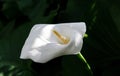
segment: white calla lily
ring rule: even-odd
[[[78,54],[80,51],[82,47],[83,41],[83,37],[86,31],[86,26],[84,22],[76,22],[78,23],[74,22],[76,23],[68,23],[52,24],[40,24],[34,25],[28,37],[25,42],[24,46],[23,46],[20,58],[23,59],[31,59],[35,62],[44,63],[54,58],[64,55],[74,54]]]

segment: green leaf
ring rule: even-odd
[[[92,1],[91,2],[87,0],[68,0],[66,7],[66,8],[65,7],[65,4],[64,7],[65,9],[64,10],[61,10],[59,15],[58,16],[58,22],[81,22],[85,20],[88,13],[88,9],[90,8],[90,5]]]
[[[12,35],[10,32],[9,38],[5,38],[0,40],[0,69],[3,69],[1,70],[0,71],[1,75],[6,76],[34,76],[33,71],[33,69],[32,71],[30,64],[31,66],[31,61],[27,60],[23,61],[25,60],[22,60],[19,58],[20,56],[21,49],[26,37],[27,36],[29,32],[28,33],[29,29],[30,31],[31,25],[30,23],[27,23],[21,26],[17,29],[13,31],[12,30]]]
[[[103,7],[107,9],[109,13],[112,18],[111,17],[112,21],[116,24],[114,25],[118,27],[117,28],[119,31],[120,33],[120,25],[119,27],[120,21],[120,12],[119,14],[120,10],[119,6],[120,8],[120,6],[118,1],[117,0],[111,1],[113,0],[100,0],[102,1],[98,1],[101,5],[101,3],[105,6]]]
[[[33,75],[29,69],[24,69],[15,65],[10,64],[0,63],[0,76],[33,76]]]
[[[27,15],[30,14],[30,13],[34,7],[33,4],[34,6],[34,2],[31,0],[21,0],[17,1],[17,3],[21,11],[22,9],[23,13]]]
[[[24,76],[28,75],[33,76],[32,73],[32,71],[29,65],[30,65],[30,62],[28,61],[24,61],[23,63],[22,59],[21,61],[18,56],[19,56],[18,52],[19,51],[14,49],[14,50],[11,49],[15,48],[10,46],[15,44],[10,44],[10,41],[8,40],[1,40],[0,43],[0,71],[1,75],[6,76],[15,76],[13,75],[18,76]],[[25,75],[23,74],[26,73]]]
[[[47,2],[47,0],[41,0],[36,2],[31,0],[29,2],[24,0],[21,0],[17,2],[19,7],[24,14],[28,16],[33,23],[50,23],[54,20],[53,19],[57,14],[58,8],[54,10],[51,10],[49,15],[47,16],[45,16],[46,10],[48,9],[49,5]]]
[[[14,19],[13,21],[10,21],[5,27],[1,28],[0,33],[0,34],[1,39],[3,36],[3,38],[9,36],[10,32],[12,32],[13,29],[15,24],[15,23]]]
[[[87,60],[89,62],[95,76],[99,76],[97,75],[104,76],[117,76],[115,75],[117,74],[113,75],[115,72],[111,69],[113,69],[117,71],[116,73],[118,73],[120,71],[116,69],[118,68],[112,67],[114,65],[110,65],[110,63],[116,65],[117,61],[118,63],[120,59],[120,46],[120,38],[119,25],[118,27],[119,21],[119,17],[120,19],[119,12],[119,6],[116,0],[115,1],[109,0],[102,0],[100,1],[96,1],[95,3],[95,7],[93,3],[93,5],[94,7],[92,11],[90,11],[88,18],[89,20],[87,21],[88,31],[87,29],[88,38],[86,38],[84,42],[84,47],[82,48],[86,51],[82,51],[83,54]]]
[[[62,61],[63,69],[63,76],[93,76],[89,65],[88,64],[81,54],[80,53],[77,57],[77,55],[65,56],[64,56]]]
[[[7,1],[9,2],[5,1],[7,2],[3,3],[3,6],[2,11],[7,18],[10,19],[16,18],[16,16],[19,16],[18,12],[19,14],[19,10],[18,7],[15,1]]]
[[[111,2],[109,4],[109,10],[113,20],[117,27],[117,28],[119,31],[120,33],[120,24],[119,26],[120,22],[120,8],[119,4]],[[111,5],[112,5],[112,6],[111,7]]]

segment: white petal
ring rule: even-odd
[[[58,41],[55,37],[52,32],[52,29],[54,29],[55,25],[35,25],[32,29],[27,39],[26,40],[26,41],[22,49],[21,55],[20,58],[25,59],[31,59],[36,62],[44,63],[56,57],[60,56],[63,50],[66,46],[67,45],[62,45],[58,43]]]
[[[44,63],[52,59],[62,55],[62,53],[63,49],[67,46],[58,45],[53,43],[50,43],[46,45],[38,48],[32,49],[29,51],[29,58],[36,62],[43,63]]]
[[[83,37],[86,31],[86,24],[83,22],[75,22],[73,23],[61,23],[57,25],[68,27],[70,27],[78,31],[78,32],[82,34]]]
[[[52,59],[62,55],[72,54],[76,54],[79,53],[82,47],[83,41],[82,39],[84,34],[86,30],[85,23],[64,23],[60,24],[40,24],[36,25],[32,28],[30,33],[28,37],[25,42],[24,46],[23,46],[20,58],[25,59],[31,59],[36,62],[43,63],[44,63]],[[60,44],[58,40],[54,35],[52,31],[53,29],[57,30],[59,33],[66,37],[70,38],[70,40],[68,44]]]
[[[80,51],[82,47],[83,41],[83,37],[81,33],[75,29],[68,26],[69,25],[65,26],[64,26],[59,25],[55,26],[55,29],[59,32],[64,36],[68,38],[70,38],[70,42],[65,46],[67,47],[62,50],[64,50],[63,55],[72,54],[78,54]]]

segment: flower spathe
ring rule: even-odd
[[[22,59],[32,59],[34,62],[43,63],[47,62],[57,57],[64,55],[74,54],[78,54],[80,51],[82,47],[83,41],[83,37],[86,31],[86,26],[84,22],[75,22],[73,23],[68,23],[52,24],[38,24],[34,25],[30,32],[29,36],[28,37],[25,42],[24,47],[23,45],[22,51],[20,57]]]

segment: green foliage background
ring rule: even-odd
[[[25,40],[28,35],[30,30],[34,24],[45,23],[55,23],[76,22],[86,22],[87,27],[87,31],[88,37],[84,39],[84,43],[83,47],[82,52],[81,52],[89,64],[93,73],[93,76],[120,76],[120,23],[120,4],[119,0],[0,0],[0,76],[92,76],[91,72],[87,69],[85,64],[76,56],[63,56],[50,61],[50,62],[44,64],[36,63],[35,63],[30,60],[23,60],[19,59],[20,53]]]

